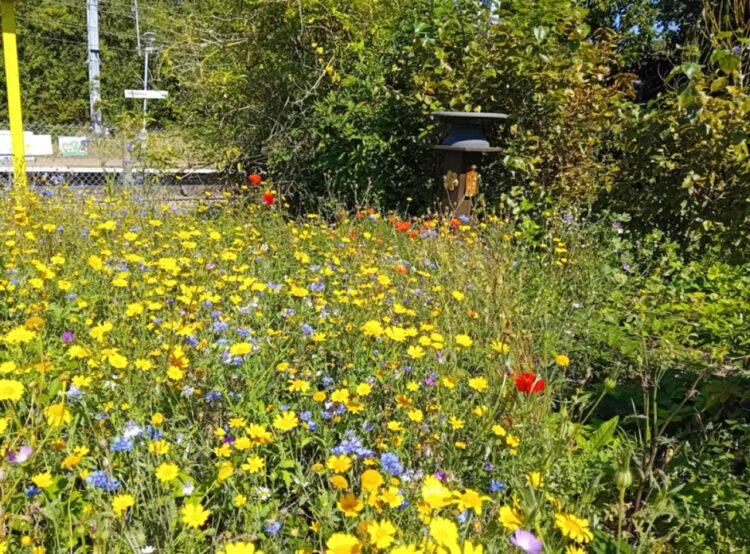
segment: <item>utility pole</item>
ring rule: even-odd
[[[89,73],[90,95],[90,113],[91,125],[94,135],[98,136],[102,134],[102,118],[100,106],[101,102],[100,85],[100,65],[101,61],[99,39],[98,4],[98,0],[87,0],[87,22],[88,44],[89,55],[88,57]]]
[[[139,57],[142,57],[141,44],[140,25],[139,21],[139,17],[138,0],[134,0],[134,4],[133,8],[135,20],[136,33],[137,43],[137,49]]]
[[[13,172],[14,180],[14,189],[19,192],[25,193],[27,185],[25,154],[25,144],[24,140],[19,71],[17,52],[17,47],[15,17],[15,8],[13,0],[0,0],[0,7],[2,18],[2,37],[9,117],[12,147]]]
[[[154,45],[156,38],[156,34],[152,32],[146,32],[143,36],[145,47],[144,52],[145,56],[144,63],[144,85],[143,92],[144,90],[143,107],[143,121],[142,136],[145,138],[147,131],[146,129],[147,125],[147,117],[148,99],[145,94],[148,90],[149,55],[155,51]]]

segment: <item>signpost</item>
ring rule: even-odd
[[[24,137],[17,47],[14,0],[0,0],[0,10],[2,18],[2,33],[5,73],[7,89],[8,105],[12,147],[13,163],[14,187],[20,191],[26,191],[27,185],[25,154],[25,142]]]
[[[125,98],[134,99],[164,99],[168,98],[168,91],[153,90],[125,89]]]

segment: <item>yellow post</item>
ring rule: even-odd
[[[25,153],[19,72],[16,37],[15,9],[14,0],[0,0],[0,6],[2,18],[2,35],[5,71],[7,87],[8,109],[11,135],[14,182],[14,188],[20,192],[25,192],[27,188]]]

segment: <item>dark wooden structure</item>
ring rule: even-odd
[[[448,136],[434,149],[444,151],[444,162],[442,170],[442,188],[439,209],[444,215],[455,217],[471,214],[475,197],[479,193],[480,179],[479,169],[483,154],[500,152],[501,148],[491,146],[484,136],[483,125],[492,122],[502,121],[508,118],[507,114],[472,112],[432,112],[434,117],[449,124],[450,128]]]

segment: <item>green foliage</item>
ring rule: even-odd
[[[28,0],[16,3],[17,34],[24,118],[26,122],[48,124],[80,124],[89,122],[89,93],[86,3],[67,0],[60,2],[49,0]],[[132,2],[125,0],[112,0],[101,3],[100,12],[101,82],[102,109],[105,125],[114,126],[119,118],[128,113],[140,112],[140,103],[124,98],[124,89],[143,87],[143,59],[136,48],[136,33]],[[153,30],[158,32],[158,46],[176,39],[169,26],[170,16],[178,11],[171,0],[155,0],[144,4],[140,12],[141,31]],[[151,117],[164,124],[173,119],[173,99],[166,102],[152,103],[150,107]],[[171,89],[173,96],[176,90],[169,81],[160,81],[161,64],[158,57],[151,57],[151,78],[163,88]],[[6,84],[0,59],[0,121],[7,121]]]

